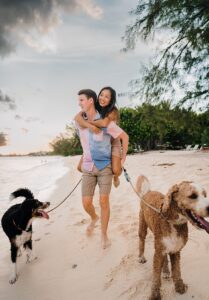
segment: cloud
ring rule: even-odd
[[[11,0],[0,0],[0,56],[4,57],[14,52],[18,43],[24,43],[31,47],[37,48],[39,44],[37,40],[47,33],[60,22],[60,17],[62,13],[68,14],[77,11],[82,11],[93,19],[101,19],[103,12],[101,8],[93,3],[93,0],[23,0],[19,1]],[[44,51],[49,46],[47,42],[42,49]]]
[[[6,134],[2,132],[0,132],[0,146],[6,146],[7,144],[7,134]]]
[[[15,110],[16,109],[16,105],[14,100],[12,99],[7,95],[5,93],[5,96],[1,90],[0,91],[0,104],[4,105],[6,107],[11,110]]]
[[[40,118],[36,117],[31,117],[25,118],[17,114],[16,114],[14,118],[17,120],[23,120],[28,123],[35,122],[39,122],[43,123],[43,122]]]
[[[92,2],[91,0],[77,0],[78,5],[81,7],[86,14],[95,19],[101,19],[103,12],[101,8],[102,7],[97,6],[93,3]]]

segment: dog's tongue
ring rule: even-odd
[[[203,230],[204,228],[209,235],[209,222],[205,220],[205,219],[201,217],[196,215],[196,216],[201,224],[203,228]]]
[[[42,210],[38,210],[38,211],[42,216],[44,218],[49,219],[49,215],[44,211]]]

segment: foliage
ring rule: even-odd
[[[208,128],[204,129],[204,130],[202,134],[202,139],[201,140],[203,145],[209,147],[209,128]]]
[[[169,102],[163,102],[155,105],[145,103],[141,106],[136,107],[135,109],[131,108],[124,108],[120,109],[120,125],[129,135],[130,149],[134,149],[136,144],[141,146],[145,150],[157,149],[162,146],[172,149],[180,149],[185,147],[185,145],[192,144],[202,144],[202,136],[205,129],[209,127],[209,111],[201,114],[197,114],[191,110],[187,110],[183,108],[177,107],[172,109]]]
[[[65,135],[61,134],[57,137],[55,139],[50,145],[53,150],[53,153],[57,155],[61,155],[65,156],[72,155],[77,155],[82,154],[82,149],[79,138],[75,129],[72,127],[68,125],[66,127],[66,131]]]
[[[133,108],[124,107],[120,109],[120,127],[124,129],[129,135],[129,146],[128,153],[133,153],[135,150],[137,145],[140,145],[143,150],[150,150],[159,149],[162,147],[168,149],[180,149],[185,148],[186,145],[191,144],[209,145],[209,110],[203,113],[198,114],[190,109],[188,109],[177,107],[172,108],[170,102],[162,102],[156,105],[145,103],[143,105]],[[65,156],[82,154],[82,150],[79,138],[74,128],[67,126],[65,134],[60,134],[51,144],[54,154],[63,155]]]
[[[145,68],[142,77],[132,82],[136,88],[136,94],[141,94],[144,100],[152,103],[160,102],[169,96],[173,100],[177,100],[179,104],[186,103],[191,106],[198,104],[203,108],[208,106],[209,92],[209,70],[208,66],[209,60],[209,0],[139,0],[137,7],[130,13],[136,18],[132,25],[127,26],[124,38],[126,46],[125,45],[124,52],[134,48],[139,37],[145,40],[153,36],[157,33],[163,34],[166,38],[166,44],[163,50],[158,52],[157,59],[153,60],[150,66]]]

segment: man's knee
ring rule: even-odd
[[[84,208],[88,208],[92,206],[92,203],[93,197],[83,197],[82,200],[83,206]]]
[[[100,205],[102,209],[106,209],[109,208],[109,195],[101,195],[100,198]]]

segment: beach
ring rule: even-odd
[[[0,227],[1,250],[0,255],[0,300],[78,300],[149,299],[152,277],[153,237],[150,231],[147,236],[145,253],[147,264],[138,264],[138,227],[139,199],[122,173],[120,177],[120,184],[118,188],[112,187],[110,198],[111,215],[109,225],[109,236],[112,246],[106,249],[101,248],[99,221],[92,236],[88,237],[85,232],[89,219],[82,206],[81,199],[81,189],[80,185],[62,205],[50,213],[49,220],[35,220],[33,226],[33,246],[37,259],[30,264],[25,264],[25,258],[24,253],[18,260],[18,270],[19,276],[17,282],[13,285],[9,285],[10,265],[10,243]],[[184,180],[194,181],[202,185],[209,195],[209,153],[200,151],[151,151],[127,156],[125,167],[134,185],[138,175],[143,174],[149,179],[152,189],[166,193],[171,186]],[[185,295],[180,295],[175,292],[172,280],[162,279],[162,296],[164,300],[177,299],[192,299],[205,300],[209,299],[208,285],[209,269],[207,261],[209,252],[209,235],[204,231],[198,230],[189,224],[189,240],[181,253],[181,262],[182,278],[188,286],[188,290]],[[79,181],[81,175],[75,168],[81,156],[63,158],[66,171],[58,179],[52,193],[44,197],[40,192],[39,201],[51,201],[51,208],[60,203]],[[98,188],[95,194],[94,203],[98,214],[100,214]]]

